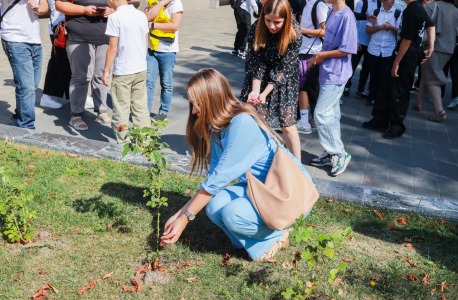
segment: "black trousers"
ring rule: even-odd
[[[384,126],[390,125],[390,131],[396,131],[400,133],[405,133],[405,125],[402,123],[406,116],[408,110],[410,99],[410,90],[414,80],[418,57],[409,56],[405,56],[400,63],[398,71],[398,77],[391,77],[391,71],[395,56],[394,54],[390,59],[388,69],[387,67],[380,82],[375,102],[373,107],[372,114],[375,121]]]
[[[50,59],[48,63],[47,71],[44,86],[43,93],[48,95],[57,97],[61,97],[65,96],[68,101],[69,97],[69,88],[71,77],[71,70],[69,61],[67,55],[66,49],[58,47],[53,46],[51,51],[51,55]],[[54,41],[54,36],[50,35],[52,46]]]
[[[367,50],[368,46],[361,45],[361,50],[357,52],[357,54],[356,55],[352,55],[352,64],[353,74],[348,80],[345,87],[350,88],[352,84],[352,78],[359,63],[362,57],[364,56],[362,67],[359,80],[358,89],[359,92],[363,92],[367,81],[369,76],[369,59],[367,59]]]
[[[234,49],[244,51],[246,47],[247,40],[247,36],[251,26],[251,16],[248,12],[243,9],[239,8],[235,8],[237,9],[234,9],[234,14],[237,26],[237,30],[238,30],[235,37],[234,45]]]
[[[319,77],[319,65],[315,65],[307,71],[306,75],[306,79],[302,87],[300,87],[300,91],[306,91],[309,99],[309,106],[310,112],[312,116],[316,105],[320,90]],[[314,54],[299,54],[299,60],[306,60],[312,57]],[[300,111],[298,108],[298,119],[300,119]]]
[[[391,70],[391,66],[390,63],[392,60],[391,56],[387,57],[377,56],[368,53],[366,58],[369,62],[370,75],[369,88],[369,95],[368,99],[372,101],[373,100],[375,101],[379,86],[380,81],[387,69]]]
[[[448,76],[449,70],[452,82],[452,87],[451,98],[455,98],[458,97],[458,54],[454,53],[449,62],[445,65],[444,70],[445,75]],[[446,85],[442,85],[444,86],[441,86],[442,90],[442,97],[444,97],[445,89]]]

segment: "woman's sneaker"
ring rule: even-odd
[[[452,109],[453,110],[457,108],[458,106],[458,97],[456,97],[447,107],[448,109]]]
[[[311,160],[311,165],[316,166],[321,166],[332,165],[331,158],[332,156],[328,153],[325,150],[320,156]]]
[[[246,59],[246,51],[239,51],[238,56],[239,58]]]
[[[239,50],[233,49],[230,54],[234,56],[238,56],[239,52]]]
[[[50,96],[45,94],[42,95],[40,102],[40,106],[45,107],[53,108],[54,109],[58,109],[62,107],[62,105],[58,102],[54,100],[52,100]]]
[[[349,153],[345,153],[345,155],[334,155],[331,157],[331,161],[332,165],[331,173],[333,176],[337,176],[344,172],[349,163],[351,159],[351,155]]]
[[[312,129],[310,124],[309,124],[306,126],[300,121],[296,123],[296,127],[298,132],[304,134],[312,134]]]

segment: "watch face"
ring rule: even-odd
[[[194,220],[195,216],[196,215],[190,214],[188,216],[191,221]]]

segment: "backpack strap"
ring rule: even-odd
[[[360,0],[363,2],[363,6],[361,12],[361,13],[366,14],[367,14],[368,6],[368,0]]]
[[[14,7],[21,1],[19,0],[15,0],[5,11],[0,17],[0,30],[1,28],[1,24],[5,15]]]
[[[374,10],[373,15],[377,17],[380,12],[380,8],[378,8]]]
[[[394,14],[395,18],[396,22],[397,21],[401,14],[401,11],[397,9],[396,9]]]
[[[382,1],[381,0],[377,0],[377,8],[380,9],[382,5]]]

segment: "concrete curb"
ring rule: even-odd
[[[389,209],[404,212],[408,212],[415,211],[421,214],[439,218],[444,218],[449,220],[458,221],[458,201],[449,200],[399,192],[394,192],[383,189],[344,183],[322,179],[314,179],[317,188],[322,198],[332,198],[336,201],[346,202]],[[141,166],[149,166],[148,161],[140,155],[133,156],[129,154],[122,158],[122,146],[105,142],[40,132],[33,130],[24,129],[6,125],[0,125],[0,140],[10,139],[13,143],[35,146],[40,148],[64,152],[69,152],[87,157],[105,157],[112,160],[127,162]],[[169,153],[168,160],[173,162],[170,170],[182,173],[190,173],[190,168],[189,164],[191,157],[172,153]]]

